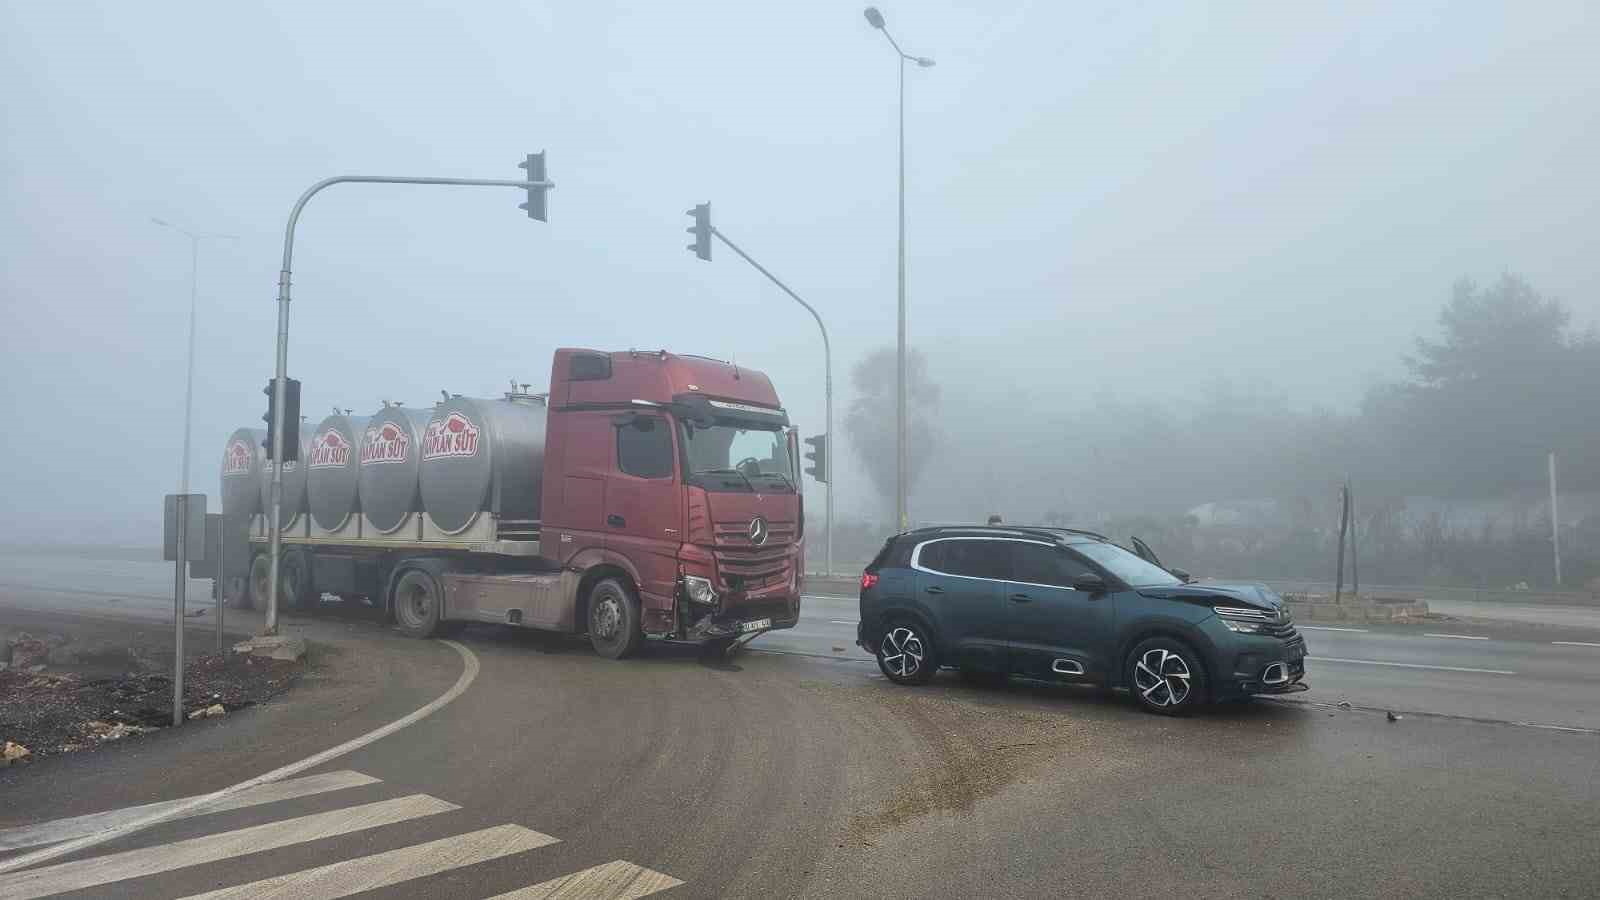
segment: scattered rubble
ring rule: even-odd
[[[169,635],[104,631],[117,639],[92,639],[77,635],[0,630],[0,740],[5,748],[4,765],[87,749],[157,730],[172,724],[171,652],[163,640]],[[213,719],[269,699],[290,687],[303,667],[294,661],[305,655],[304,640],[291,639],[284,645],[256,653],[207,654],[190,657],[185,670],[183,703],[186,719]]]
[[[277,660],[294,661],[302,659],[306,653],[306,643],[303,638],[272,635],[262,635],[234,645],[234,652]]]

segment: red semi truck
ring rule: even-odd
[[[650,639],[735,646],[768,630],[792,627],[799,617],[805,529],[794,431],[767,375],[726,362],[661,352],[560,350],[555,353],[548,395],[513,390],[491,401],[449,395],[429,411],[389,406],[368,418],[337,413],[303,436],[300,460],[285,465],[279,605],[289,608],[314,606],[323,593],[366,597],[385,608],[404,632],[423,638],[471,621],[586,634],[599,654],[621,659]],[[237,541],[236,591],[242,602],[262,607],[266,600],[270,511],[265,502],[271,471],[256,430],[242,429],[231,437],[223,459],[223,507]]]

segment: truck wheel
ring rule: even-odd
[[[266,610],[267,604],[270,561],[267,554],[258,554],[253,559],[250,568],[248,582],[239,602],[239,608]]]
[[[596,583],[590,592],[588,600],[588,632],[591,643],[598,654],[609,659],[620,659],[635,653],[642,640],[638,602],[626,585],[616,578],[606,578]]]
[[[309,555],[301,552],[291,552],[283,555],[279,579],[280,605],[300,611],[315,609],[318,604],[318,595],[312,583],[312,569]]]
[[[398,580],[393,591],[392,607],[397,625],[404,634],[417,638],[430,638],[440,629],[440,614],[442,606],[442,591],[432,574],[419,569],[410,569],[403,573]]]

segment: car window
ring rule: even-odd
[[[1012,542],[1012,574],[1010,580],[1034,584],[1071,587],[1076,576],[1094,571],[1087,563],[1058,547],[1034,543]]]
[[[650,416],[638,416],[629,423],[617,427],[618,464],[621,471],[627,474],[645,478],[667,478],[673,474],[672,458],[673,454],[671,433],[661,418]]]
[[[1184,582],[1168,571],[1147,561],[1117,545],[1095,541],[1073,544],[1073,549],[1092,560],[1109,571],[1120,580],[1133,587],[1146,587],[1180,585]]]
[[[918,562],[923,568],[942,573],[970,577],[996,579],[1005,578],[1009,567],[1009,550],[1006,542],[977,539],[953,539],[936,541],[923,545]]]

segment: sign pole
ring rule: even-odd
[[[181,493],[176,496],[176,563],[175,586],[175,658],[174,663],[173,726],[183,724],[183,681],[184,659],[183,635],[185,612],[187,572],[187,553],[188,493]]]

